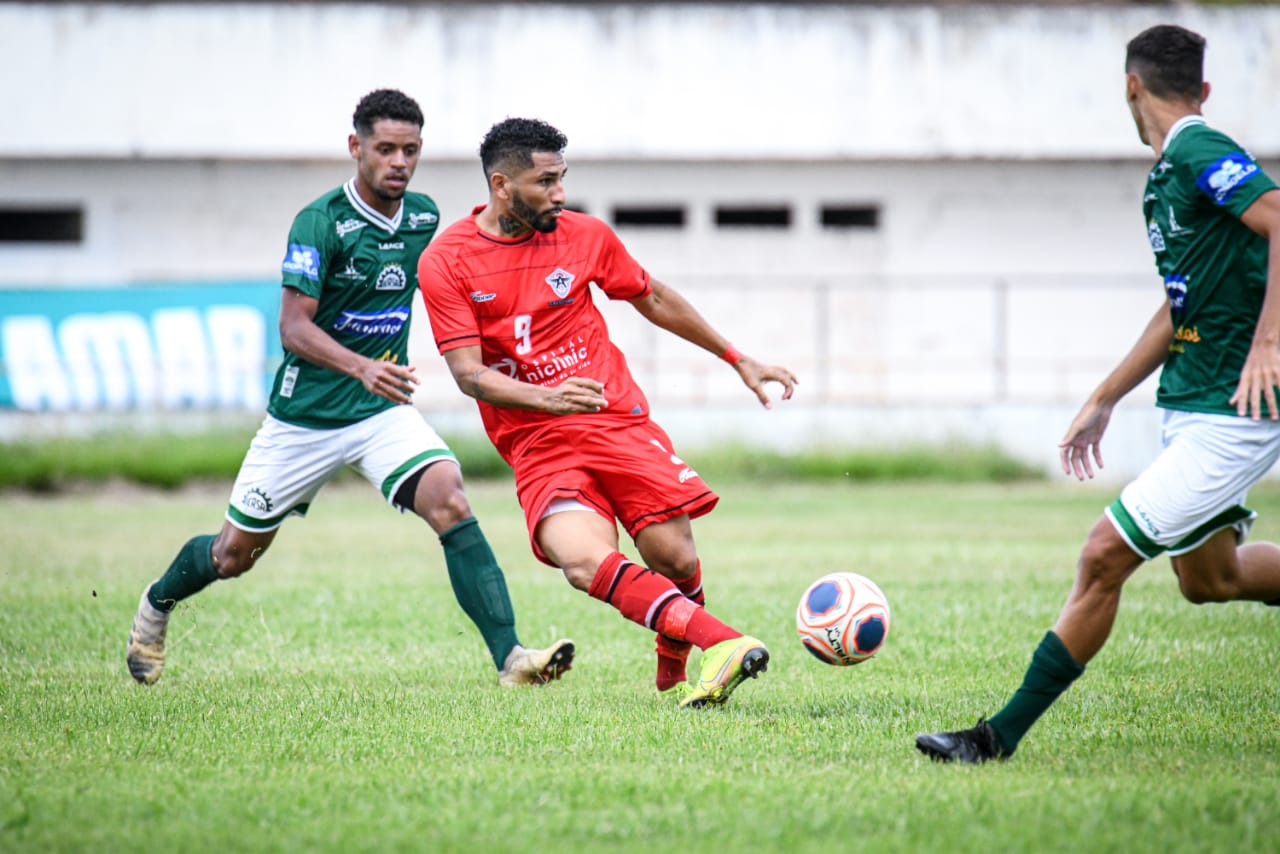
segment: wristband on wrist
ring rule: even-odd
[[[731,365],[735,365],[743,359],[743,354],[737,348],[730,344],[721,356],[721,359]]]

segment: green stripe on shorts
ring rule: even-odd
[[[381,490],[386,500],[390,502],[393,498],[392,491],[399,482],[410,472],[421,467],[424,461],[436,462],[445,459],[457,461],[452,451],[446,448],[428,450],[415,456],[394,470],[381,484]]]
[[[1153,559],[1161,554],[1166,548],[1151,540],[1133,519],[1118,497],[1107,509],[1108,514],[1132,548],[1148,560]]]
[[[279,527],[288,516],[295,513],[305,517],[306,513],[309,508],[309,503],[304,503],[291,508],[280,514],[265,519],[249,516],[233,505],[229,505],[227,515],[239,528],[254,532],[263,532],[273,530]]]
[[[1236,505],[1225,510],[1195,529],[1191,534],[1169,547],[1169,551],[1171,555],[1183,554],[1192,550],[1202,543],[1219,530],[1234,526],[1241,521],[1252,518],[1257,514],[1242,505]]]

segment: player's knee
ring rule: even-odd
[[[251,550],[232,547],[221,549],[215,548],[212,553],[213,563],[219,577],[225,579],[236,578],[252,569],[258,559],[265,550],[265,546]]]
[[[574,588],[585,592],[589,590],[594,579],[597,567],[591,567],[585,564],[572,564],[561,568],[566,579]]]
[[[683,581],[693,577],[698,569],[698,557],[692,537],[668,537],[657,539],[651,537],[644,540],[643,544],[637,541],[641,551],[641,556],[646,566],[657,573],[675,581]]]
[[[411,510],[422,518],[438,533],[442,533],[455,525],[472,517],[473,513],[464,491],[460,471],[456,464],[442,460],[416,472],[402,484],[394,499],[396,506]]]
[[[1091,537],[1082,549],[1078,564],[1078,583],[1083,588],[1106,593],[1118,593],[1133,568],[1128,561],[1122,559],[1128,555],[1117,555],[1114,549]]]
[[[1195,605],[1233,601],[1237,597],[1239,590],[1234,578],[1224,575],[1205,576],[1201,574],[1175,569],[1175,573],[1178,578],[1180,591],[1186,600]]]
[[[415,512],[422,516],[434,530],[441,532],[445,531],[457,524],[470,518],[474,515],[465,494],[461,488],[440,492],[426,507],[418,508]]]
[[[669,555],[664,556],[663,560],[654,562],[650,568],[675,581],[683,581],[691,578],[696,574],[698,567],[698,559],[695,551],[691,548]]]

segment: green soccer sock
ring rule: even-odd
[[[995,733],[1005,756],[1012,755],[1021,739],[1037,720],[1085,669],[1073,659],[1057,635],[1050,630],[1044,637],[1035,651],[1021,686],[1005,706],[988,721]]]
[[[454,525],[440,535],[450,580],[458,603],[478,628],[493,658],[496,667],[500,670],[512,648],[518,644],[515,628],[515,618],[504,575],[474,516]]]
[[[192,538],[184,545],[162,577],[151,585],[148,594],[149,601],[158,610],[170,612],[178,602],[199,592],[219,577],[213,564],[211,547],[216,535],[203,535]]]

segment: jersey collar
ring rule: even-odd
[[[1205,126],[1206,122],[1203,116],[1195,114],[1189,114],[1176,121],[1169,129],[1163,142],[1162,151],[1167,151],[1177,135],[1183,130],[1188,127],[1197,124]]]
[[[394,217],[389,218],[369,206],[359,195],[356,189],[354,176],[343,185],[344,192],[350,204],[366,219],[373,225],[380,227],[393,234],[399,229],[403,216],[404,204],[402,199]]]

